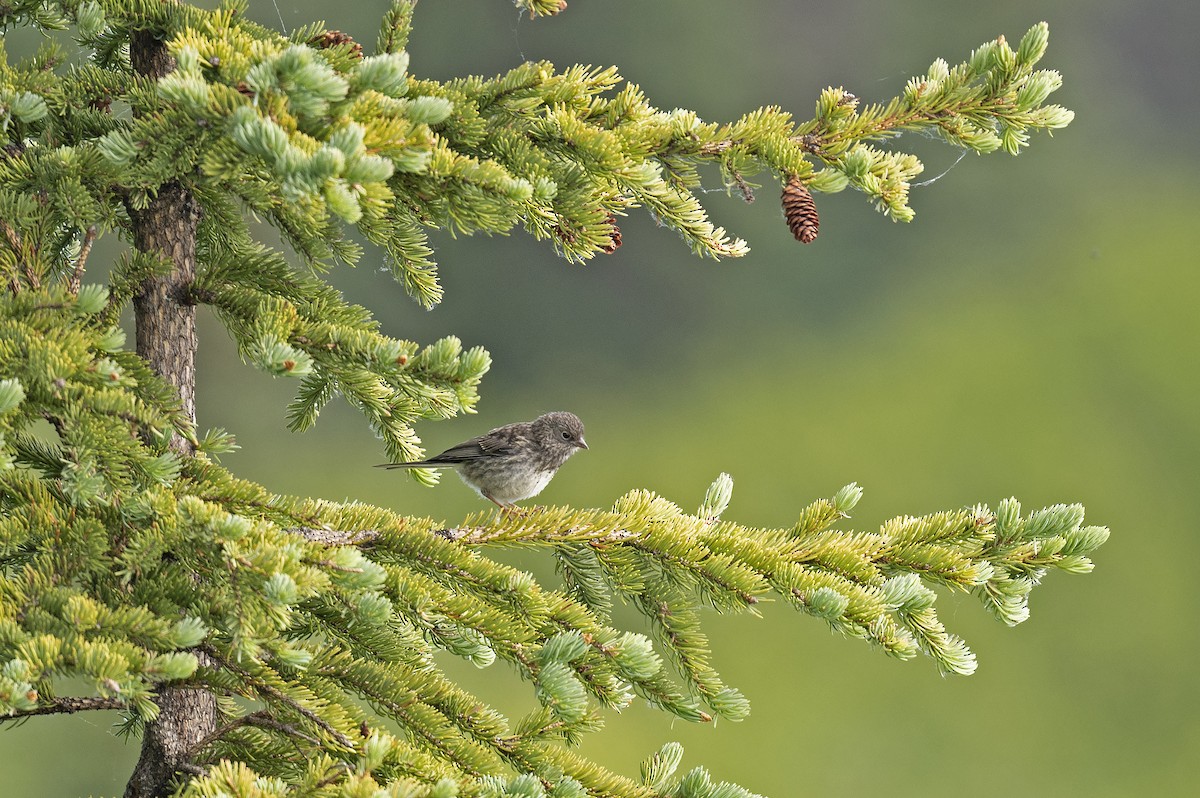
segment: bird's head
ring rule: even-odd
[[[589,448],[584,438],[584,427],[579,418],[570,412],[557,411],[545,414],[535,419],[531,426],[534,438],[549,452],[553,453],[563,461],[580,449]]]

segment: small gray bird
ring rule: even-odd
[[[481,496],[505,510],[511,509],[515,502],[535,496],[545,488],[560,467],[579,449],[587,449],[582,422],[573,413],[557,411],[545,414],[532,421],[515,423],[497,428],[481,436],[466,441],[423,461],[381,464],[380,468],[455,468],[464,482]]]

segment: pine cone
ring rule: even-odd
[[[336,30],[329,30],[310,39],[310,44],[321,49],[329,49],[341,45],[349,45],[351,53],[355,58],[361,59],[363,55],[362,45],[354,41],[350,35]]]
[[[811,194],[802,182],[797,177],[791,177],[783,189],[781,199],[783,209],[788,226],[795,238],[802,243],[810,243],[817,237],[819,226],[819,218],[815,203]]]
[[[607,245],[600,248],[606,254],[613,254],[622,244],[622,239],[621,232],[616,223],[615,217],[610,214],[605,221],[612,227],[611,242]]]

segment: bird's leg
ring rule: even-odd
[[[524,512],[514,504],[504,504],[498,501],[486,493],[481,493],[485,498],[500,508],[501,512],[505,514],[511,514],[519,516],[523,516]]]

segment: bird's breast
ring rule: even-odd
[[[482,494],[502,504],[511,504],[537,495],[548,485],[556,471],[509,468],[499,473],[491,469],[484,473],[467,474],[465,470],[460,472],[466,482]]]

